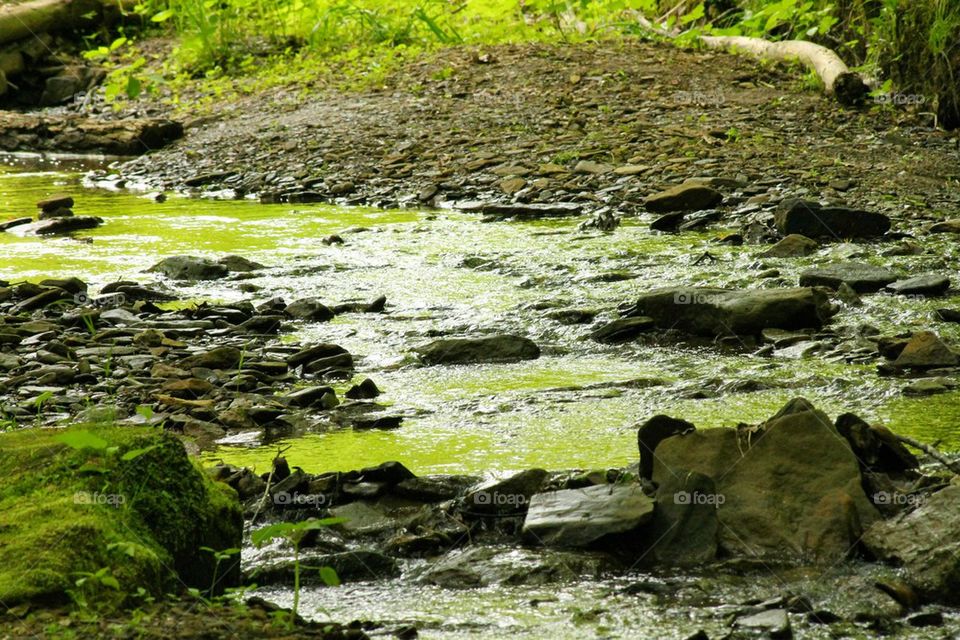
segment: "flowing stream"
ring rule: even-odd
[[[960,449],[960,391],[925,397],[903,396],[906,381],[877,376],[875,362],[854,365],[835,357],[757,357],[755,345],[664,344],[650,338],[623,345],[601,345],[588,338],[589,325],[564,325],[546,316],[552,308],[597,310],[599,319],[614,319],[618,305],[653,287],[671,285],[760,286],[757,248],[717,245],[718,231],[664,235],[649,232],[646,220],[628,219],[612,234],[577,232],[577,220],[481,223],[479,217],[448,211],[388,211],[318,205],[262,205],[252,201],[170,198],[161,203],[140,193],[84,187],[82,172],[98,164],[92,161],[8,157],[0,170],[0,220],[33,214],[36,200],[60,192],[74,195],[76,214],[102,216],[105,225],[72,238],[35,238],[0,232],[0,279],[11,281],[77,276],[96,288],[119,278],[155,282],[144,270],[164,256],[238,254],[269,266],[242,284],[261,287],[256,293],[242,291],[237,280],[199,283],[174,289],[181,297],[195,301],[317,297],[331,303],[387,296],[389,314],[348,314],[328,323],[303,325],[283,340],[336,342],[358,356],[358,377],[371,376],[384,393],[379,400],[406,417],[402,427],[391,431],[352,431],[321,424],[304,432],[227,438],[205,458],[266,470],[279,445],[291,463],[312,472],[353,469],[398,459],[415,473],[497,474],[527,468],[604,468],[629,464],[638,457],[634,424],[656,413],[668,413],[707,428],[762,421],[792,397],[804,395],[832,416],[849,411],[945,449]],[[410,620],[434,626],[435,637],[621,637],[621,629],[637,630],[637,637],[682,637],[713,623],[685,613],[684,599],[723,599],[723,586],[695,577],[666,605],[650,595],[622,595],[614,582],[456,592],[381,583],[307,592],[305,610],[336,619]],[[532,337],[544,349],[541,359],[515,364],[419,368],[412,365],[411,349],[440,333],[464,333],[492,327]],[[932,327],[932,309],[960,305],[957,299],[908,300],[880,295],[864,297],[864,307],[841,312],[830,325],[850,330],[869,324],[886,334]],[[775,261],[783,279],[794,282],[801,269],[843,251],[910,272],[931,268],[930,257],[880,257],[876,246],[838,245],[809,258]],[[921,239],[936,247],[948,274],[956,278],[957,250],[943,240]],[[938,324],[935,329],[949,342],[960,342],[957,326]],[[836,589],[827,579],[810,577],[827,595]],[[320,239],[337,232],[344,245],[324,245]],[[673,620],[670,633],[656,631],[665,618]],[[694,263],[707,250],[717,260]],[[281,602],[290,594],[273,593]]]

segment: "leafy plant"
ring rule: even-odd
[[[253,532],[251,538],[253,544],[259,548],[275,539],[283,539],[294,546],[294,590],[292,610],[289,622],[290,628],[294,625],[298,613],[300,593],[300,575],[301,570],[299,553],[301,543],[308,532],[344,522],[344,518],[336,518],[316,519],[312,518],[297,523],[283,522],[272,524]],[[339,585],[339,579],[335,571],[330,567],[320,567],[319,572],[320,578],[329,586],[335,586]]]
[[[214,549],[209,547],[203,546],[199,550],[211,553],[214,557],[215,561],[215,565],[209,593],[212,597],[216,592],[216,588],[220,566],[223,561],[229,560],[232,556],[240,554],[241,549],[237,548],[230,548],[220,551]]]
[[[79,576],[74,580],[74,589],[67,589],[66,593],[80,609],[86,610],[90,608],[91,599],[100,596],[104,589],[115,591],[120,591],[121,587],[118,580],[112,574],[110,567],[104,567],[94,572],[78,572],[74,575]]]

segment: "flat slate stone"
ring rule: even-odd
[[[637,317],[620,318],[591,331],[591,338],[599,342],[613,344],[627,342],[634,339],[642,333],[653,329],[656,323],[652,318],[641,316]]]
[[[842,207],[825,207],[817,202],[795,199],[789,199],[780,203],[775,214],[775,223],[779,231],[784,234],[798,234],[813,238],[826,237],[837,239],[878,237],[889,231],[891,224],[890,219],[884,214]]]
[[[644,494],[639,484],[615,484],[535,494],[531,497],[522,532],[526,537],[546,545],[577,547],[585,546],[608,534],[621,533],[633,529],[652,519],[655,503],[653,499]]]
[[[575,216],[583,213],[583,204],[570,202],[548,203],[506,203],[470,201],[458,204],[455,208],[461,211],[471,213],[480,213],[504,218],[535,219],[546,217]]]
[[[897,281],[887,286],[888,290],[897,295],[909,295],[932,296],[942,295],[950,288],[950,278],[934,274],[926,274],[906,279]]]
[[[806,287],[823,286],[836,290],[841,284],[845,283],[858,293],[869,293],[876,292],[897,280],[898,276],[894,273],[884,268],[864,263],[846,262],[827,265],[805,271],[800,276],[799,284]]]

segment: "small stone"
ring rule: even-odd
[[[737,619],[735,623],[735,627],[752,631],[758,631],[768,633],[770,638],[779,639],[792,638],[792,632],[788,614],[786,610],[782,609],[773,609]]]
[[[615,168],[610,165],[587,160],[581,160],[574,166],[574,173],[583,174],[592,174],[597,175],[609,173]]]
[[[770,248],[758,255],[759,257],[768,258],[778,258],[801,257],[809,255],[813,253],[819,248],[819,244],[815,241],[801,234],[789,234]]]
[[[665,213],[675,211],[696,211],[713,208],[722,203],[723,197],[721,193],[709,187],[694,185],[678,185],[661,192],[651,195],[644,200],[644,206],[649,211],[657,213]]]
[[[922,331],[914,334],[895,361],[894,366],[901,368],[915,368],[922,369],[942,367],[951,367],[960,365],[960,356],[943,343],[935,333],[928,331]]]
[[[381,391],[371,378],[366,378],[360,383],[351,387],[345,394],[345,397],[349,399],[372,399],[380,395]]]
[[[68,195],[57,195],[37,202],[37,207],[44,212],[51,212],[62,208],[71,209],[74,205],[74,199]]]
[[[636,175],[648,170],[650,167],[646,165],[630,164],[615,167],[614,173],[618,175],[625,176]]]
[[[508,177],[501,181],[499,184],[501,191],[508,195],[513,195],[525,187],[527,183],[525,179],[521,177]]]
[[[302,319],[314,322],[325,322],[331,320],[335,314],[331,309],[315,298],[302,298],[291,303],[285,307],[284,311],[289,315],[295,318]]]

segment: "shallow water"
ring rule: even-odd
[[[774,265],[781,270],[784,283],[794,283],[800,269],[842,248],[826,248],[820,256],[796,261],[757,261],[754,248],[728,248],[713,243],[719,232],[657,236],[647,231],[645,221],[629,220],[612,235],[577,233],[576,220],[481,224],[476,217],[449,212],[389,211],[310,205],[263,205],[247,201],[192,200],[173,196],[161,204],[138,193],[83,188],[78,172],[97,163],[20,161],[18,166],[0,168],[0,218],[30,215],[38,199],[63,191],[75,195],[77,214],[103,216],[106,225],[73,238],[26,238],[0,232],[0,280],[78,276],[95,287],[120,278],[156,282],[145,270],[164,256],[186,253],[216,256],[235,252],[270,268],[249,282],[264,287],[259,294],[242,293],[237,282],[203,283],[175,289],[185,298],[217,300],[317,297],[332,303],[387,295],[389,314],[346,314],[327,324],[302,325],[284,341],[336,341],[358,356],[358,380],[369,374],[385,393],[379,400],[407,418],[394,432],[333,429],[321,421],[307,434],[243,434],[231,436],[205,457],[265,469],[280,445],[290,463],[311,471],[346,470],[398,459],[416,473],[496,474],[523,468],[601,468],[632,463],[637,455],[634,424],[655,413],[670,413],[707,428],[762,421],[793,396],[804,395],[833,416],[850,410],[917,438],[960,450],[960,391],[926,398],[903,397],[904,381],[877,377],[873,366],[829,362],[819,358],[766,358],[749,355],[752,349],[711,345],[657,345],[651,340],[616,346],[601,346],[587,339],[588,325],[562,326],[533,307],[544,300],[563,300],[567,306],[601,310],[600,318],[614,318],[616,307],[644,289],[673,284],[757,287],[757,272]],[[345,585],[337,589],[305,589],[301,612],[320,619],[368,618],[396,625],[415,621],[424,638],[613,638],[630,629],[631,637],[687,637],[701,628],[720,635],[728,628],[723,603],[782,594],[785,581],[772,573],[759,578],[720,580],[696,576],[671,599],[625,595],[617,589],[644,575],[545,587],[502,587],[456,591],[413,585],[405,580]],[[515,364],[419,368],[411,366],[410,350],[433,331],[468,332],[492,327],[531,336],[545,351],[539,360]],[[931,327],[930,311],[960,300],[904,300],[880,295],[867,297],[863,308],[844,310],[832,324],[851,329],[867,323],[887,333]],[[906,272],[933,269],[956,275],[956,249],[938,238],[930,241],[945,258],[883,258]],[[809,591],[842,611],[844,590],[818,575],[809,577]],[[290,591],[279,588],[261,594],[289,605]],[[319,240],[332,233],[343,234],[345,246],[325,246]],[[853,249],[876,261],[881,248],[864,244]],[[938,324],[935,329],[949,340],[960,340],[955,327]],[[692,265],[705,250],[719,258],[715,264]],[[803,629],[797,637],[831,637],[827,627],[822,632]],[[736,392],[739,382],[753,382],[760,391]],[[871,637],[865,630],[849,629],[849,637]]]
[[[81,188],[75,165],[66,165],[0,169],[0,202],[7,217],[32,214],[36,200],[60,191],[75,194],[77,214],[101,215],[107,224],[73,238],[26,238],[0,233],[0,278],[13,280],[76,275],[96,286],[121,278],[155,281],[143,271],[163,256],[185,253],[206,255],[241,254],[271,267],[250,282],[264,287],[260,294],[242,294],[236,282],[204,283],[178,288],[179,294],[199,299],[230,300],[316,295],[331,303],[387,295],[389,315],[347,314],[327,324],[305,325],[284,340],[338,342],[358,356],[358,378],[369,373],[385,393],[379,400],[407,416],[402,428],[391,432],[326,431],[288,438],[278,434],[226,444],[208,456],[263,469],[279,446],[291,446],[287,458],[308,470],[349,469],[397,458],[417,473],[491,473],[536,466],[548,468],[621,466],[636,459],[634,424],[655,413],[671,413],[706,427],[761,421],[796,394],[809,398],[832,415],[852,410],[904,433],[951,448],[960,448],[960,391],[927,398],[905,398],[900,391],[905,382],[876,377],[872,366],[827,362],[819,358],[760,358],[743,349],[638,342],[623,346],[601,346],[587,339],[588,325],[562,326],[532,307],[545,300],[564,300],[568,306],[601,310],[600,318],[614,318],[616,306],[648,288],[672,284],[757,286],[755,250],[713,244],[718,233],[653,235],[641,221],[629,220],[612,235],[577,233],[576,220],[481,224],[476,217],[452,212],[390,211],[311,205],[263,205],[248,201],[197,200],[172,196],[162,204],[137,193]],[[491,327],[532,336],[545,351],[542,359],[516,364],[421,368],[409,367],[411,347],[428,341],[427,331],[468,332]],[[869,295],[863,308],[843,311],[833,325],[871,324],[890,332],[930,326],[929,312],[956,300],[907,300]],[[808,260],[772,261],[788,284]],[[906,271],[927,267],[930,257],[882,259]],[[771,388],[747,393],[724,390],[738,381],[757,381]],[[319,240],[332,233],[342,233],[345,246],[325,246]],[[696,267],[691,262],[707,249],[719,260]],[[943,244],[944,263],[953,267],[955,248]],[[875,260],[878,247],[864,245],[852,248]],[[954,327],[940,324],[936,329],[948,338],[958,337]],[[690,398],[703,389],[717,397]],[[828,247],[825,254],[847,248]]]

